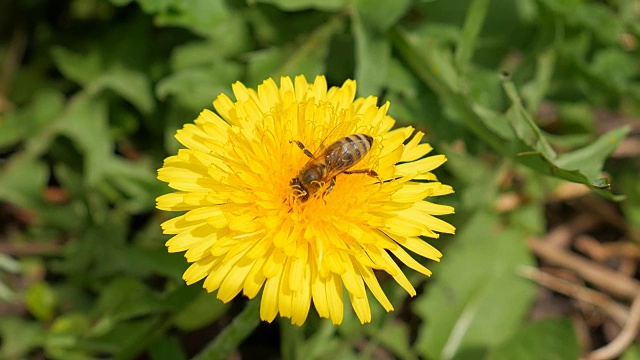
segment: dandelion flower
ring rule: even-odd
[[[386,272],[413,297],[417,293],[396,261],[427,276],[432,273],[406,251],[438,262],[442,254],[421,237],[438,238],[438,233],[453,233],[455,227],[433,216],[453,213],[453,207],[423,201],[428,197],[453,193],[452,187],[439,183],[431,171],[447,161],[444,155],[424,156],[433,149],[420,141],[424,134],[408,127],[392,130],[395,120],[387,115],[388,103],[378,108],[376,97],[356,98],[356,81],[348,80],[342,86],[328,89],[325,78],[319,75],[312,84],[301,75],[292,80],[282,76],[279,86],[270,78],[253,90],[238,82],[232,85],[235,101],[222,93],[213,103],[216,113],[205,109],[194,122],[177,131],[176,139],[187,148],[166,159],[157,177],[177,191],[157,198],[158,209],[185,213],[162,224],[164,233],[174,235],[166,244],[169,252],[184,252],[190,266],[183,276],[188,285],[204,279],[203,287],[224,302],[230,301],[241,292],[252,300],[262,291],[259,316],[270,323],[279,314],[298,326],[304,323],[312,303],[320,316],[339,324],[343,321],[345,292],[360,322],[365,323],[372,321],[368,292],[388,311],[394,310],[376,278],[376,271]],[[349,170],[354,173],[339,173],[333,182],[323,178],[315,182],[316,189],[305,198],[292,181],[310,161],[309,155],[316,156],[333,143],[356,133],[360,139],[372,139],[369,151]]]

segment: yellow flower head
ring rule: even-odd
[[[233,86],[235,102],[222,93],[213,103],[216,113],[205,109],[195,121],[177,132],[176,138],[187,148],[166,159],[157,177],[177,191],[157,198],[157,207],[162,210],[187,212],[162,224],[164,233],[175,235],[166,244],[170,252],[183,252],[191,265],[182,278],[190,285],[205,278],[203,286],[209,292],[216,291],[219,299],[226,303],[241,293],[252,299],[262,290],[260,314],[262,319],[270,322],[279,314],[300,326],[305,321],[312,301],[320,316],[339,324],[344,316],[344,288],[361,323],[371,322],[371,312],[366,288],[388,312],[394,309],[380,287],[374,269],[388,273],[413,297],[415,290],[396,263],[398,259],[407,266],[428,276],[432,273],[408,254],[406,250],[439,262],[441,253],[419,237],[438,238],[437,232],[454,233],[454,227],[432,215],[453,214],[454,208],[423,201],[427,197],[452,193],[451,187],[440,184],[431,172],[447,160],[443,155],[424,157],[432,148],[427,144],[420,144],[423,134],[410,127],[391,130],[395,122],[387,113],[388,103],[378,108],[376,97],[355,99],[356,83],[350,79],[341,86],[327,89],[326,78],[319,76],[312,85],[301,75],[293,81],[288,77],[281,77],[280,87],[270,78],[254,91],[237,82]]]

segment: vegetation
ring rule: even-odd
[[[211,359],[231,356],[292,359],[548,359],[605,358],[640,359],[640,346],[633,343],[640,320],[640,287],[637,268],[640,255],[640,186],[638,181],[640,146],[640,2],[632,0],[451,0],[447,1],[299,0],[57,0],[6,1],[0,4],[0,359]],[[349,308],[340,327],[318,318],[313,309],[306,323],[300,328],[285,320],[261,324],[255,314],[256,303],[240,297],[225,305],[197,285],[185,286],[182,276],[188,265],[180,254],[168,254],[160,225],[169,215],[155,210],[155,198],[170,190],[155,177],[163,159],[182,147],[172,136],[223,92],[231,95],[231,84],[238,80],[253,88],[268,77],[325,74],[330,85],[340,85],[349,77],[358,81],[358,96],[376,95],[391,103],[390,112],[402,127],[410,125],[426,133],[425,139],[449,160],[435,174],[457,192],[439,200],[456,208],[456,214],[444,217],[459,230],[432,243],[444,253],[441,263],[424,263],[434,272],[430,279],[414,272],[410,277],[419,294],[412,299],[391,279],[380,279],[396,310],[388,314],[372,300],[373,322],[362,326]]]

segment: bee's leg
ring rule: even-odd
[[[336,182],[336,177],[334,176],[330,181],[330,183],[326,190],[323,192],[322,197],[323,200],[326,206],[327,202],[326,199],[324,199],[325,196],[331,193],[334,186]]]
[[[374,170],[368,169],[361,169],[359,170],[345,171],[342,173],[347,174],[365,174],[371,177],[372,177],[376,178],[379,182],[381,186],[383,182],[379,175]]]
[[[304,154],[310,158],[314,157],[313,156],[313,155],[305,146],[302,142],[295,140],[289,140],[290,143],[295,143],[302,151],[303,149]]]
[[[328,195],[332,190],[334,186],[336,183],[336,177],[334,176],[330,181],[330,183],[325,192],[324,195]]]

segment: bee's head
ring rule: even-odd
[[[302,201],[303,202],[307,200],[309,196],[309,194],[305,187],[302,184],[299,178],[297,177],[295,178],[294,178],[290,181],[290,185],[299,195],[298,199]]]

